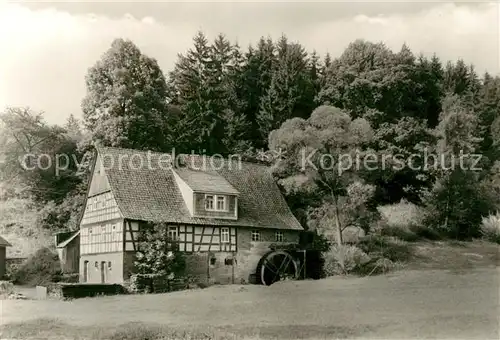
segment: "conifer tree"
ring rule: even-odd
[[[307,54],[301,45],[294,43],[289,43],[286,37],[283,36],[277,43],[277,52],[278,58],[275,70],[272,75],[271,84],[267,92],[262,98],[259,113],[257,117],[261,134],[263,139],[267,138],[269,132],[277,128],[286,120],[295,117],[307,118],[311,114],[314,95],[314,85],[311,81],[308,66]]]

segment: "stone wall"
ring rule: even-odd
[[[191,254],[186,256],[186,275],[194,278],[198,283],[211,284],[222,284],[239,283],[240,281],[236,276],[236,271],[237,265],[233,260],[233,253],[229,252],[215,252],[213,253],[203,252]]]
[[[237,252],[215,252],[211,253],[205,252],[190,254],[186,256],[186,275],[196,278],[197,282],[208,284],[225,284],[234,283],[239,284],[250,283],[254,283],[256,271],[259,262],[264,255],[271,250],[270,246],[275,243],[275,230],[266,230],[260,229],[261,241],[255,242],[251,240],[251,233],[252,229],[242,228],[238,228],[237,235]],[[299,239],[299,233],[295,231],[283,231],[285,242],[282,244],[291,243],[298,243]]]
[[[237,261],[237,277],[248,283],[254,283],[255,281],[254,275],[260,260],[265,254],[271,250],[270,246],[275,243],[275,234],[276,230],[259,229],[261,240],[257,242],[251,241],[251,233],[252,229],[242,229],[244,228],[238,230],[238,251],[236,259]],[[299,231],[289,231],[283,230],[284,242],[282,244],[299,242]]]

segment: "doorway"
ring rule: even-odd
[[[89,261],[84,261],[83,276],[83,282],[88,282],[89,278],[88,279],[89,269]]]
[[[103,261],[101,263],[101,283],[105,283],[106,281],[106,263],[107,262]]]

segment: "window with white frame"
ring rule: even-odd
[[[168,229],[168,235],[169,239],[173,240],[177,240],[178,238],[178,227],[174,226],[169,226]]]
[[[254,230],[251,233],[251,240],[254,241],[260,241],[261,237],[260,239],[260,231]]]
[[[208,210],[214,210],[214,196],[212,195],[205,195],[205,209]]]
[[[222,228],[221,231],[221,243],[229,243],[230,241],[230,239],[229,228]]]
[[[275,241],[278,242],[283,242],[284,240],[284,236],[282,231],[276,231],[275,236]]]
[[[224,196],[216,196],[216,210],[222,211],[226,211],[226,197]]]
[[[205,196],[205,209],[209,211],[228,211],[228,209],[227,200],[225,195],[216,195],[208,194],[206,195]]]

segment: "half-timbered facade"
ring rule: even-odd
[[[101,283],[122,283],[134,270],[134,258],[138,248],[138,239],[144,224],[159,223],[166,225],[169,236],[178,240],[180,250],[207,260],[207,265],[213,269],[214,280],[222,282],[246,281],[255,270],[262,253],[262,245],[279,242],[298,242],[299,232],[303,229],[288,208],[266,165],[218,159],[218,164],[208,166],[202,156],[190,155],[181,155],[175,167],[163,159],[171,155],[116,148],[98,148],[88,189],[86,206],[81,218],[79,234],[80,259],[79,264],[80,281],[84,282]]]

